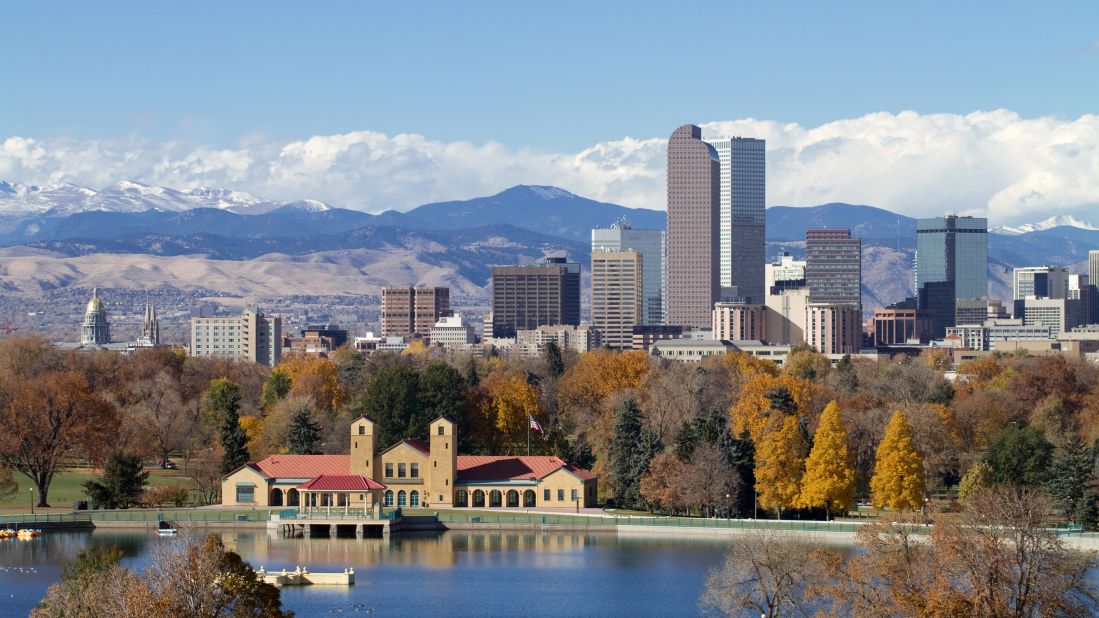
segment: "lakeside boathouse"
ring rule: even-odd
[[[351,446],[349,455],[273,455],[235,470],[222,479],[222,506],[277,506],[353,510],[378,519],[385,508],[440,508],[463,507],[484,508],[593,507],[597,500],[597,476],[553,456],[465,456],[456,454],[458,426],[446,416],[435,419],[430,425],[430,440],[405,439],[379,452],[377,442],[377,423],[364,415],[351,424]]]

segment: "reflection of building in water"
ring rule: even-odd
[[[260,461],[243,466],[222,478],[222,504],[226,506],[296,506],[338,510],[369,509],[378,515],[383,508],[420,507],[528,508],[543,507],[590,507],[595,505],[597,493],[597,476],[553,456],[457,456],[457,424],[445,417],[436,418],[429,426],[429,440],[405,439],[379,452],[377,442],[378,426],[371,418],[361,417],[351,424],[350,455],[272,455]]]

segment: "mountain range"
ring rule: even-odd
[[[587,263],[591,229],[626,219],[636,228],[665,228],[665,213],[594,201],[555,187],[519,185],[485,198],[427,204],[405,212],[368,213],[338,208],[313,200],[273,201],[240,192],[217,189],[183,191],[123,181],[99,191],[68,184],[40,187],[0,182],[0,250],[0,289],[23,292],[61,287],[150,287],[207,288],[244,296],[301,292],[302,284],[351,293],[375,293],[380,286],[390,284],[449,285],[469,297],[485,296],[491,264],[517,263],[552,254],[566,254]],[[802,256],[807,227],[848,227],[864,241],[864,304],[867,311],[912,294],[915,220],[874,206],[831,203],[812,207],[775,206],[766,210],[768,255],[784,251]],[[993,229],[989,236],[990,288],[993,296],[1010,296],[1010,269],[1016,266],[1046,264],[1080,266],[1090,248],[1099,247],[1099,230],[1085,222],[1057,217],[1036,224]]]

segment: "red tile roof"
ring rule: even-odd
[[[384,490],[386,486],[369,478],[359,475],[321,475],[298,486],[297,489],[319,491],[371,491]]]
[[[458,480],[466,482],[520,480],[539,480],[561,469],[565,469],[584,480],[595,479],[595,475],[571,465],[554,456],[457,456]]]
[[[421,452],[425,455],[430,455],[430,448],[428,443],[423,440],[419,439],[406,439],[402,441],[411,446]]]
[[[350,455],[292,455],[282,454],[269,456],[251,465],[267,478],[312,478],[322,475],[348,475],[350,471]]]

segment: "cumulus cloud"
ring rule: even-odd
[[[414,134],[387,135],[366,130],[285,142],[254,136],[232,148],[212,148],[175,141],[159,142],[137,139],[95,141],[48,138],[9,137],[0,144],[0,179],[39,185],[66,181],[101,189],[122,178],[186,190],[200,186],[230,188],[276,199],[317,198],[336,206],[376,212],[388,209],[406,210],[422,203],[487,195],[515,184],[552,184],[591,198],[637,207],[664,208],[665,136],[598,143],[575,153],[551,153],[509,148],[499,143],[443,142]],[[1076,119],[1024,118],[1009,110],[966,114],[875,113],[811,127],[765,120],[745,119],[702,124],[704,136],[747,136],[767,139],[767,204],[810,205],[833,201],[870,204],[914,216],[931,216],[948,212],[990,216],[994,225],[1019,224],[1062,213],[1099,220],[1099,116],[1086,115]]]

